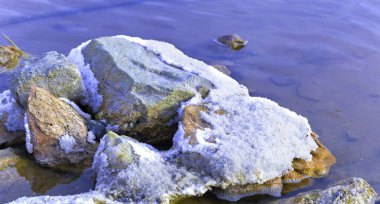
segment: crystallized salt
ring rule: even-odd
[[[74,145],[75,147],[76,142],[75,138],[67,134],[66,134],[62,136],[61,136],[59,140],[59,144],[61,149],[63,149],[65,153],[69,153],[73,151]]]
[[[119,202],[110,200],[106,198],[106,196],[96,191],[91,191],[91,192],[74,195],[62,196],[47,196],[27,197],[23,197],[9,203],[10,204],[64,204],[70,204],[68,203],[75,204],[96,204],[100,203],[115,204],[119,204]]]
[[[82,85],[84,98],[82,101],[83,105],[89,105],[91,108],[93,112],[97,112],[101,105],[103,100],[103,98],[98,92],[98,85],[99,83],[91,69],[89,64],[85,64],[84,60],[84,56],[82,54],[82,49],[91,41],[88,41],[81,44],[81,45],[76,48],[72,49],[67,57],[67,59],[78,67],[81,74],[82,80]]]
[[[65,102],[69,105],[76,110],[76,112],[84,118],[88,120],[92,119],[91,118],[91,115],[87,113],[86,113],[82,110],[81,109],[79,106],[72,101],[66,98],[61,98],[59,99]]]
[[[24,126],[23,119],[25,111],[24,110],[16,101],[9,90],[5,90],[4,92],[0,94],[0,119],[2,118],[4,114],[7,114],[7,119],[5,123],[6,128],[7,130],[12,132],[17,131],[24,130]]]
[[[24,125],[26,133],[26,137],[25,140],[26,144],[26,148],[29,153],[33,153],[33,145],[31,141],[31,132],[29,127],[27,113],[25,113],[24,120]]]
[[[103,138],[94,159],[94,163],[93,168],[98,172],[96,190],[106,193],[108,195],[113,195],[122,194],[123,198],[116,198],[120,201],[125,202],[160,203],[169,203],[169,201],[177,196],[191,196],[200,195],[204,193],[208,190],[206,182],[211,179],[204,179],[197,173],[189,171],[183,167],[179,167],[173,162],[169,162],[162,156],[160,152],[149,145],[141,143],[133,139],[118,135],[114,142],[110,142],[109,133],[103,137]],[[126,155],[124,148],[129,146],[132,148],[132,152],[135,161],[123,168],[112,168],[109,164],[110,160],[115,160],[119,161],[118,157],[114,158],[117,151],[121,152]]]
[[[96,143],[95,139],[96,137],[92,131],[89,131],[87,135],[87,142],[92,143],[90,144],[95,144]]]

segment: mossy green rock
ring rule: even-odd
[[[103,37],[91,41],[82,51],[85,59],[85,63],[89,65],[99,83],[99,94],[103,96],[103,100],[100,108],[95,117],[100,120],[104,119],[112,125],[118,125],[119,129],[118,133],[127,135],[144,142],[155,144],[166,141],[170,141],[176,130],[177,125],[172,122],[176,115],[181,102],[188,100],[196,94],[201,86],[203,91],[212,88],[213,84],[209,81],[195,74],[184,70],[180,67],[165,63],[158,54],[148,50],[143,46],[120,37]]]
[[[78,103],[82,96],[82,80],[80,72],[76,66],[68,61],[65,56],[53,51],[44,54],[41,56],[32,57],[20,64],[20,65],[12,75],[10,87],[12,93],[16,100],[24,107],[26,107],[30,90],[32,86],[37,86],[46,90],[55,95],[53,96],[67,98]]]

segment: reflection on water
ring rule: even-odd
[[[116,1],[94,0],[73,1],[65,0],[50,1],[42,0],[21,0],[19,1],[0,1],[0,30],[8,35],[26,52],[37,54],[52,50],[68,53],[71,48],[88,39],[101,36],[123,34],[166,41],[172,43],[189,55],[211,64],[225,64],[232,70],[232,77],[248,87],[252,95],[267,97],[307,117],[313,128],[320,136],[321,140],[337,158],[337,163],[332,169],[328,177],[315,180],[314,184],[294,193],[317,188],[321,188],[334,181],[351,176],[359,176],[364,178],[380,192],[380,141],[377,136],[380,131],[380,70],[378,66],[380,62],[380,1],[350,0],[346,1],[300,0],[240,1],[218,0],[201,1],[197,0],[169,1]],[[245,48],[237,52],[218,45],[213,42],[216,37],[231,33],[237,33],[250,42]],[[0,75],[0,90],[7,89],[8,75]]]
[[[2,178],[0,184],[0,203],[3,203],[11,201],[19,197],[28,196],[49,194],[53,195],[68,194],[82,192],[86,192],[93,187],[92,172],[90,169],[83,171],[79,169],[75,172],[54,170],[46,167],[43,167],[34,162],[33,158],[27,154],[24,147],[17,147],[15,150],[17,154],[21,157],[15,164],[0,172],[0,178]]]

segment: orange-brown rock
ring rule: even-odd
[[[312,156],[312,161],[308,162],[304,160],[298,159],[294,159],[292,165],[294,170],[284,175],[283,178],[284,183],[294,183],[299,182],[303,179],[308,178],[317,178],[322,177],[328,175],[330,168],[336,161],[336,159],[331,153],[319,140],[317,135],[313,132],[310,134],[317,144],[318,147],[315,151],[311,152]]]
[[[33,87],[28,100],[27,113],[29,126],[31,134],[31,142],[33,146],[33,151],[35,159],[41,164],[53,167],[58,167],[63,165],[82,164],[91,159],[96,149],[96,145],[87,141],[87,127],[85,121],[72,107],[41,88]]]

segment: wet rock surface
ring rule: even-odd
[[[106,37],[93,40],[82,50],[86,63],[90,64],[91,69],[99,83],[99,93],[104,98],[97,114],[97,119],[104,119],[109,123],[113,125],[118,125],[120,133],[126,134],[141,141],[151,143],[157,143],[170,140],[177,128],[176,125],[171,125],[170,121],[176,117],[179,104],[193,97],[201,87],[208,89],[212,87],[211,82],[194,74],[183,70],[175,66],[163,62],[157,54],[147,50],[142,46],[122,38],[114,37]]]
[[[57,167],[61,165],[80,164],[91,161],[91,158],[96,149],[96,144],[88,143],[87,138],[88,132],[86,122],[71,106],[57,98],[43,89],[36,87],[32,87],[28,102],[27,115],[27,120],[30,130],[30,144],[26,145],[32,145],[32,151],[37,162],[52,167]]]
[[[10,88],[13,95],[18,102],[24,107],[26,107],[30,91],[32,86],[37,86],[46,90],[47,90],[57,97],[67,98],[78,103],[82,96],[82,81],[80,73],[76,66],[68,61],[65,56],[56,52],[52,51],[36,57],[31,57],[27,60],[23,61],[13,74],[11,80]]]
[[[223,45],[227,46],[232,49],[235,50],[239,50],[243,48],[249,42],[244,40],[238,35],[236,34],[228,34],[230,35],[225,35],[218,38],[217,37],[217,42]]]

